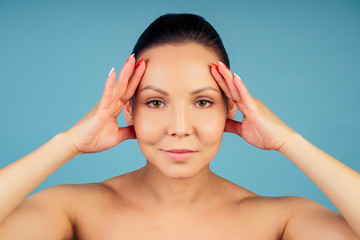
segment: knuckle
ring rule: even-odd
[[[128,101],[128,96],[127,98],[126,94],[122,96],[121,96],[119,100],[120,102],[124,104],[125,103]]]

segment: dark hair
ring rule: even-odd
[[[197,43],[215,52],[215,54],[219,56],[220,61],[224,62],[230,69],[230,64],[229,59],[221,39],[219,35],[210,23],[208,23],[202,16],[186,13],[188,14],[166,14],[159,17],[149,25],[139,38],[132,52],[137,56],[153,47],[169,44],[180,44],[192,42]],[[135,93],[130,100],[134,112]],[[228,111],[227,97],[221,90],[224,98],[227,110]]]

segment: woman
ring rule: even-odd
[[[0,239],[359,239],[360,233],[360,179],[359,174],[314,146],[280,120],[259,100],[251,96],[238,76],[229,70],[229,60],[220,38],[212,26],[199,16],[191,14],[167,14],[156,19],[140,37],[131,55],[123,66],[116,83],[116,74],[113,68],[106,81],[104,92],[98,104],[76,124],[68,130],[59,134],[35,151],[2,169],[0,173],[1,194]],[[329,198],[341,213],[336,213],[311,200],[298,197],[267,197],[261,196],[218,176],[209,169],[209,164],[220,148],[223,132],[231,132],[238,135],[250,144],[262,149],[279,151],[300,168]],[[99,183],[55,186],[40,191],[25,199],[27,195],[59,167],[79,154],[100,152],[115,146],[126,139],[136,139],[147,161],[143,168]],[[119,128],[116,119],[123,109],[128,126]],[[243,114],[243,122],[234,121],[236,108]]]

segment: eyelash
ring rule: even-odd
[[[199,107],[202,108],[208,108],[212,106],[213,104],[213,102],[209,100],[205,99],[201,99],[196,102],[204,101],[211,104],[210,106],[206,107]],[[147,102],[146,101],[146,105],[148,105],[154,102],[159,102],[163,103],[162,101],[158,100],[151,100]],[[149,106],[152,108],[161,108],[159,107],[153,107]]]

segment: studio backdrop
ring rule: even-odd
[[[360,164],[358,148],[360,131],[360,2],[351,0],[303,1],[220,1],[216,0],[198,1],[183,0],[169,1],[158,0],[144,1],[38,1],[1,0],[0,5],[0,137],[0,168],[4,167],[38,148],[57,134],[70,128],[95,106],[101,97],[108,73],[113,66],[118,74],[140,35],[153,20],[166,13],[193,13],[201,15],[215,27],[222,39],[229,56],[232,71],[239,75],[252,95],[260,100],[284,122],[316,146],[360,173]],[[212,171],[229,180],[261,195],[270,196],[294,195],[310,198],[335,211],[335,207],[307,176],[279,152],[258,149],[248,144],[239,136],[225,132],[220,150],[210,165]],[[97,182],[141,168],[146,162],[135,140],[128,140],[104,152],[78,156],[61,167],[30,194],[57,184]],[[127,126],[122,112],[118,118],[119,126]],[[243,116],[238,110],[234,120],[241,121]]]

